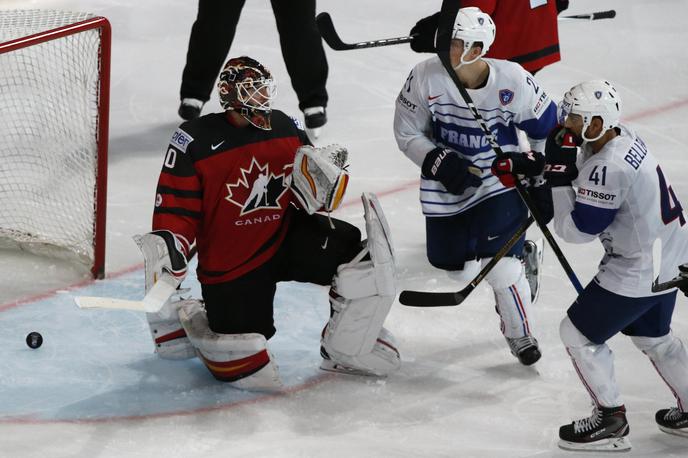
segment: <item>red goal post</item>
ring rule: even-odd
[[[104,277],[111,40],[111,26],[106,18],[84,13],[38,10],[0,10],[0,239],[7,245],[38,253],[76,260],[88,266],[94,278]]]

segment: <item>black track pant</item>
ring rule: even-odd
[[[284,60],[294,89],[298,97],[300,109],[316,106],[327,106],[328,97],[325,86],[328,74],[328,65],[320,36],[315,21],[315,0],[271,0],[273,10],[280,38],[280,43]],[[217,78],[227,57],[235,35],[237,25],[245,0],[199,0],[197,18],[192,27],[186,63],[183,73],[180,94],[181,98],[194,98],[205,101],[209,99]],[[270,62],[262,62],[268,69],[272,66]],[[270,27],[269,21],[265,20],[263,27]],[[254,30],[255,35],[260,36],[261,30]]]

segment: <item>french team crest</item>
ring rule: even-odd
[[[594,94],[595,96],[598,100],[601,99],[602,95],[602,91],[595,91]]]
[[[253,157],[251,163],[248,169],[240,168],[240,176],[234,184],[226,183],[228,194],[225,199],[230,202],[241,208],[241,216],[257,210],[266,209],[281,209],[279,199],[288,188],[285,182],[285,177],[284,173],[275,176],[269,169],[268,164],[261,165],[257,161]]]
[[[499,91],[499,97],[501,104],[505,106],[511,103],[514,97],[514,92],[508,89],[503,89]]]

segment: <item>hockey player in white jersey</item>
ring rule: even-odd
[[[560,121],[565,128],[555,130],[547,141],[545,175],[552,186],[555,232],[570,243],[585,243],[599,238],[605,250],[598,273],[570,307],[560,326],[560,334],[578,375],[591,396],[594,406],[592,416],[560,427],[560,447],[575,450],[606,450],[621,451],[630,449],[624,403],[615,380],[612,352],[605,342],[619,332],[629,336],[638,349],[646,354],[677,400],[677,407],[658,410],[655,419],[662,431],[688,437],[688,356],[681,340],[672,334],[670,325],[676,297],[676,289],[654,293],[652,287],[656,269],[658,282],[665,282],[680,274],[678,266],[688,261],[688,235],[684,228],[686,222],[683,210],[662,169],[643,141],[629,128],[619,123],[621,98],[608,81],[592,81],[576,85],[566,93],[560,105]],[[657,240],[661,245],[661,261],[653,262],[653,246]],[[577,146],[582,146],[577,156]]]
[[[506,186],[490,170],[496,155],[439,58],[435,56],[416,65],[410,73],[397,98],[394,122],[395,136],[400,150],[421,169],[420,199],[426,220],[427,257],[433,266],[447,271],[451,277],[458,277],[473,264],[488,262],[527,218],[527,209],[514,189]],[[532,76],[519,65],[508,61],[482,58],[493,42],[496,32],[492,19],[477,7],[460,9],[455,20],[450,49],[451,64],[504,152],[521,154],[518,131],[524,131],[533,150],[542,152],[547,135],[556,124],[556,106]],[[541,356],[540,348],[532,334],[527,312],[532,299],[530,287],[520,258],[525,243],[522,239],[491,271],[487,279],[494,292],[501,328],[512,353],[525,365],[534,364]]]

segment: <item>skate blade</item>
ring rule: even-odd
[[[627,437],[621,437],[619,438],[610,438],[588,443],[579,443],[560,440],[558,446],[562,449],[572,451],[607,452],[625,452],[631,450],[631,444]]]
[[[674,429],[658,425],[659,429],[664,432],[668,434],[684,437],[688,437],[688,429],[684,428],[680,429]]]
[[[323,359],[323,360],[320,366],[320,369],[325,371],[350,375],[374,377],[378,377],[378,375],[371,372],[360,369],[353,368],[328,360]]]

